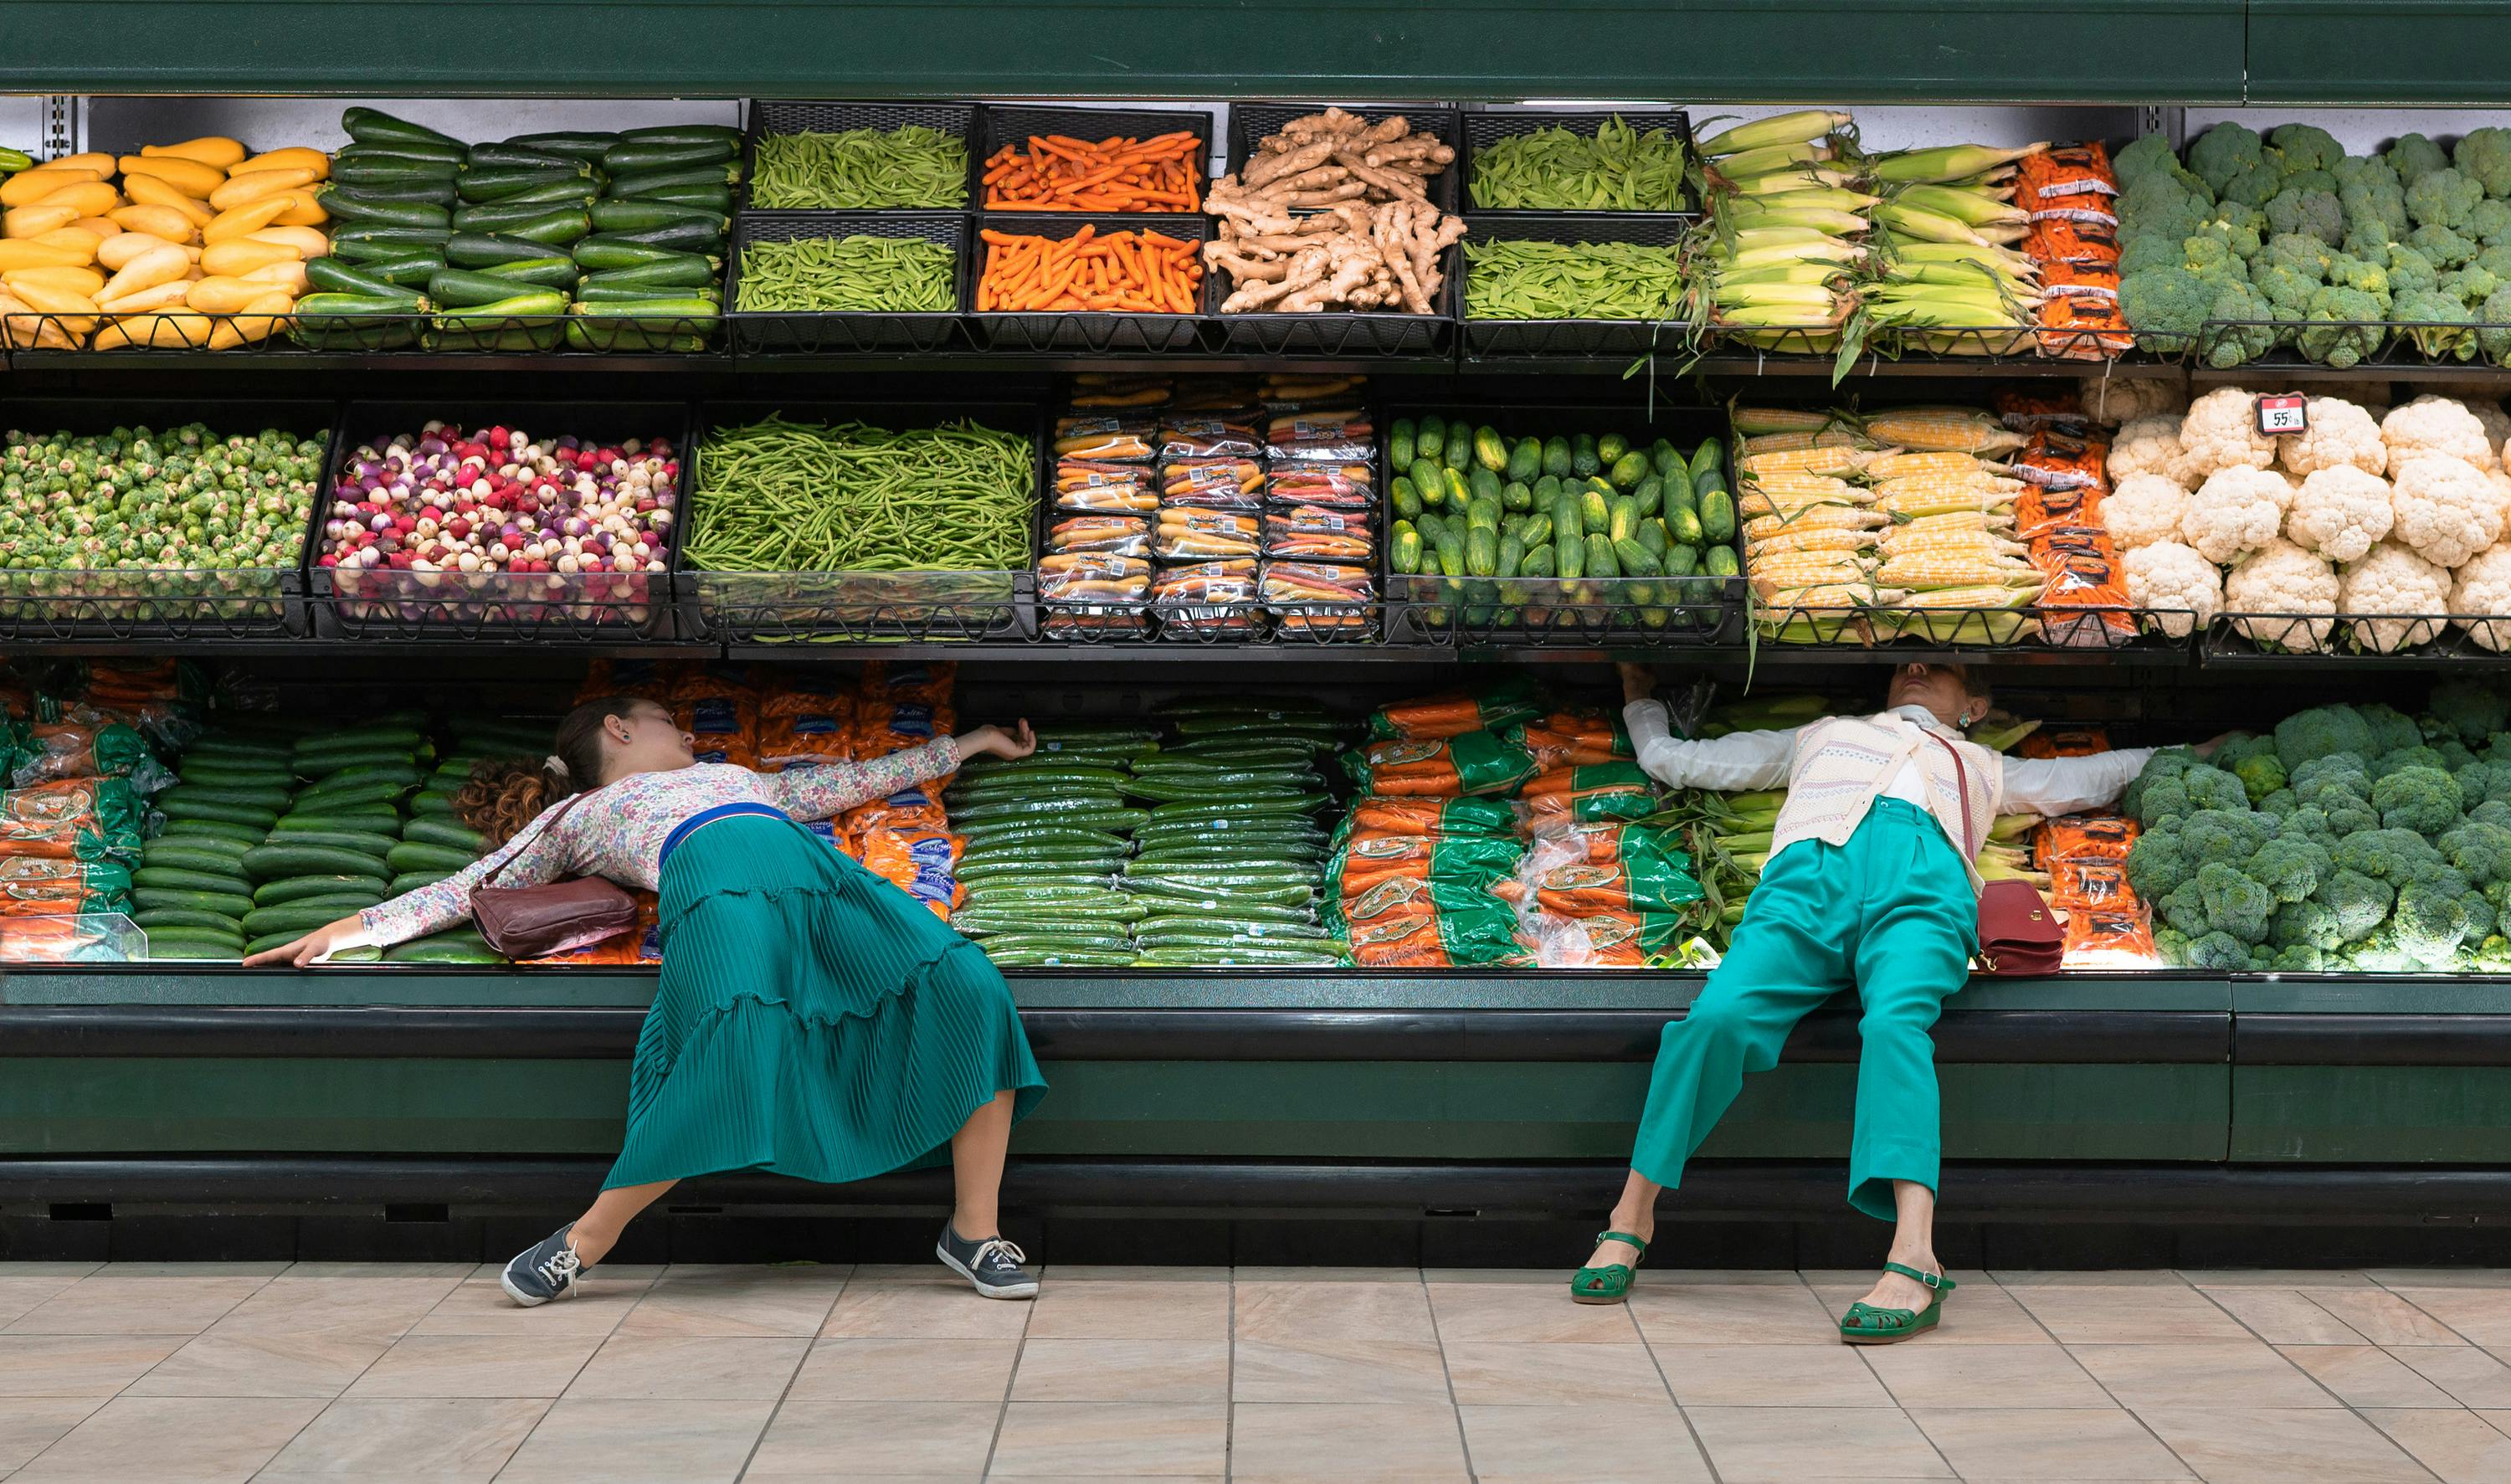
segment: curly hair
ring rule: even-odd
[[[564,766],[562,774],[545,762],[483,760],[474,764],[470,779],[453,797],[455,814],[468,827],[483,835],[489,851],[503,845],[548,807],[574,793],[599,786],[601,765],[600,739],[605,722],[614,717],[626,718],[643,698],[616,694],[587,702],[571,711],[557,727],[552,756]]]

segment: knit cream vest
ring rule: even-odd
[[[1844,846],[1904,760],[1913,763],[1924,782],[1929,811],[1956,845],[1975,891],[1985,884],[1972,863],[1994,817],[2003,789],[2002,756],[1941,729],[1936,733],[1959,750],[1969,785],[1973,839],[1964,840],[1960,786],[1949,750],[1927,740],[1919,723],[1891,713],[1862,718],[1835,718],[1806,725],[1796,735],[1787,801],[1773,829],[1772,857],[1796,840],[1810,838]]]

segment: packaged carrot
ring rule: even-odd
[[[1513,836],[1517,827],[1517,813],[1506,801],[1478,798],[1364,798],[1358,801],[1340,830],[1354,836],[1362,834],[1412,835],[1445,838],[1479,836]],[[1336,844],[1345,837],[1338,832]]]
[[[1532,957],[1518,941],[1515,912],[1493,897],[1450,886],[1393,879],[1348,906],[1348,940],[1356,961],[1366,966],[1411,967],[1531,965]]]
[[[2123,815],[2104,813],[2062,816],[2046,821],[2036,831],[2036,856],[2049,869],[2066,862],[2124,863],[2141,830],[2136,821]]]
[[[1600,712],[1559,711],[1538,721],[1524,722],[1507,729],[1504,734],[1529,751],[1545,770],[1573,765],[1592,765],[1636,759],[1636,750],[1624,725],[1616,719]]]
[[[756,700],[746,691],[737,695],[711,696],[684,702],[676,713],[676,724],[691,736],[693,749],[700,762],[728,763],[754,768],[759,761],[756,743]]]
[[[2051,864],[2053,905],[2064,911],[2135,911],[2141,904],[2127,880],[2122,863],[2097,860],[2060,860]]]
[[[1487,837],[1464,837],[1445,840],[1427,837],[1371,835],[1353,838],[1330,858],[1325,876],[1328,896],[1338,902],[1360,896],[1390,879],[1400,879],[1434,883],[1451,883],[1483,891],[1512,874],[1525,853],[1515,840]]]
[[[905,828],[886,826],[868,831],[863,837],[862,865],[920,901],[946,921],[959,904],[963,893],[953,876],[962,843],[946,830],[938,827]]]
[[[83,707],[81,719],[35,723],[27,729],[9,778],[20,788],[53,780],[83,778],[128,778],[144,793],[174,784],[175,775],[157,761],[147,743],[134,727],[114,722],[99,722]]]
[[[2069,914],[2063,926],[2062,951],[2065,968],[2146,968],[2158,966],[2161,961],[2145,913],[2139,911],[2080,911]]]
[[[1343,756],[1346,772],[1370,794],[1381,796],[1471,797],[1509,793],[1536,772],[1531,755],[1489,731],[1476,730],[1440,738],[1381,741]]]
[[[1614,820],[1571,823],[1546,832],[1529,852],[1529,857],[1539,857],[1542,869],[1563,864],[1612,866],[1635,860],[1658,860],[1682,870],[1690,869],[1690,857],[1673,831]]]
[[[1574,917],[1547,915],[1534,926],[1538,939],[1538,961],[1545,967],[1642,968],[1671,964],[1690,930],[1684,917],[1676,914],[1608,911]]]
[[[940,713],[947,711],[951,704],[955,680],[955,663],[947,661],[894,661],[874,659],[863,665],[858,687],[860,696],[873,702],[908,702],[924,705]]]
[[[1546,771],[1526,782],[1520,797],[1529,811],[1529,825],[1540,834],[1548,825],[1611,819],[1634,820],[1655,812],[1658,803],[1654,784],[1634,762],[1620,761],[1583,766],[1562,767]]]
[[[1380,739],[1437,739],[1478,730],[1494,730],[1543,715],[1532,681],[1521,676],[1510,676],[1470,692],[1455,692],[1381,707],[1369,718],[1369,736]]]
[[[2110,749],[2106,729],[2097,725],[2044,726],[2024,739],[2016,750],[2019,756],[2030,759],[2052,759],[2094,755]]]
[[[0,792],[0,854],[43,856],[83,861],[135,863],[140,856],[140,808],[136,793],[126,779],[114,778],[66,779]]]

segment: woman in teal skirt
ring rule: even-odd
[[[612,1248],[626,1223],[683,1178],[755,1168],[831,1184],[857,1181],[947,1154],[954,1172],[955,1209],[937,1239],[937,1256],[989,1298],[1031,1298],[1039,1288],[1023,1253],[998,1232],[997,1198],[1010,1131],[1046,1090],[1002,976],[980,950],[940,922],[922,901],[857,865],[800,825],[950,773],[973,755],[1023,758],[1035,748],[1028,724],[946,736],[869,763],[803,767],[777,774],[695,762],[691,741],[656,702],[618,696],[581,705],[562,722],[544,766],[478,774],[456,805],[500,846],[468,869],[246,960],[307,965],[346,947],[402,942],[466,919],[473,888],[492,872],[500,888],[593,875],[660,891],[661,980],[636,1050],[624,1145],[599,1196],[579,1219],[508,1264],[503,1286],[524,1307],[565,1295]]]

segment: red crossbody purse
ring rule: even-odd
[[[1985,881],[1978,901],[1978,974],[1994,977],[2034,977],[2057,972],[2063,959],[2063,931],[2053,911],[2035,888],[2023,880],[2001,879]],[[1955,746],[1930,731],[1923,733],[1947,750],[1954,764],[1962,813],[1963,839],[1958,848],[1969,849],[1977,839],[1967,788],[1967,771]]]
[[[634,900],[620,886],[600,877],[586,877],[527,887],[498,887],[491,884],[513,860],[513,856],[488,873],[472,890],[470,905],[476,926],[493,951],[517,960],[549,957],[605,939],[634,927],[637,916]],[[574,796],[550,819],[542,834],[555,830],[576,803],[591,796],[590,792]]]

